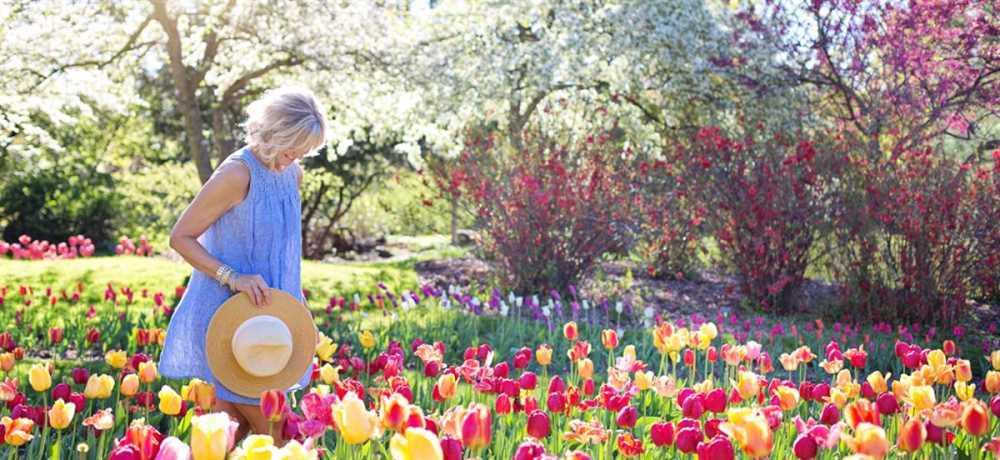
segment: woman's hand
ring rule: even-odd
[[[266,281],[260,275],[254,274],[234,274],[235,280],[231,281],[234,291],[247,293],[254,305],[259,307],[270,304],[271,298],[271,293]]]

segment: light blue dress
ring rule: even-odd
[[[301,285],[301,203],[296,167],[288,167],[281,173],[268,169],[246,147],[228,156],[225,162],[242,161],[250,170],[250,184],[246,199],[221,216],[198,240],[210,254],[240,274],[260,274],[270,287],[284,290],[304,303]],[[214,385],[218,399],[241,404],[258,404],[260,399],[244,397],[230,392],[213,377],[204,352],[207,327],[216,309],[233,294],[212,277],[195,270],[169,324],[159,365],[160,373],[166,377],[180,379],[197,377]],[[298,381],[297,387],[305,387],[310,381],[311,369]]]

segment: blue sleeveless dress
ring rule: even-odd
[[[270,287],[284,290],[303,302],[300,273],[301,267],[301,200],[296,169],[291,166],[280,172],[268,169],[246,147],[228,156],[225,162],[243,162],[250,171],[250,185],[246,198],[218,219],[198,240],[210,254],[239,273],[261,275]],[[205,353],[205,336],[210,320],[218,307],[233,294],[213,278],[195,269],[184,294],[170,320],[159,364],[160,373],[165,377],[179,379],[196,377],[213,384],[219,399],[239,404],[259,404],[259,399],[249,398],[232,393],[215,379],[208,365]],[[307,386],[311,376],[310,368],[294,388]]]

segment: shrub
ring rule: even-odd
[[[844,299],[854,313],[876,320],[954,323],[967,311],[967,299],[972,295],[989,296],[997,293],[999,237],[997,167],[975,169],[952,160],[942,153],[926,149],[906,153],[893,163],[856,161],[851,164],[851,173],[844,176],[844,184],[849,190],[840,194],[841,225],[837,228],[832,269],[843,284]]]
[[[503,284],[519,292],[536,292],[540,289],[563,290],[587,273],[605,253],[627,250],[636,231],[635,212],[638,201],[636,155],[611,141],[612,137],[608,132],[599,132],[576,144],[564,145],[533,131],[524,134],[524,148],[517,151],[504,150],[493,135],[471,136],[459,161],[451,173],[450,186],[471,202],[483,234],[479,249],[497,264]]]
[[[85,155],[67,154],[52,162],[36,162],[18,165],[6,173],[0,187],[0,222],[6,222],[1,240],[15,241],[24,233],[38,240],[65,241],[72,235],[86,234],[99,246],[113,237],[112,224],[121,197],[116,190],[112,176],[99,170],[96,160]]]
[[[805,139],[796,140],[780,133],[769,135],[758,125],[757,133],[744,135],[738,139],[729,137],[716,127],[705,127],[698,132],[688,147],[677,147],[673,160],[683,171],[676,186],[687,190],[704,214],[703,224],[718,243],[721,261],[740,277],[740,289],[749,300],[772,312],[785,312],[792,306],[793,297],[802,283],[806,269],[812,261],[812,245],[825,231],[830,197],[826,184],[837,165],[828,148]]]
[[[114,218],[114,226],[117,236],[137,237],[146,234],[154,246],[161,248],[166,247],[169,232],[187,206],[197,193],[201,186],[194,164],[165,163],[167,164],[148,166],[136,172],[123,171],[116,173],[117,190],[122,194],[121,206]]]

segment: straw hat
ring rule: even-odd
[[[216,379],[228,390],[246,397],[259,398],[263,392],[272,389],[285,390],[295,385],[311,366],[317,340],[317,334],[310,311],[287,292],[271,288],[271,303],[261,307],[254,306],[246,293],[237,294],[222,304],[213,316],[209,324],[206,336],[206,354],[209,366]]]

